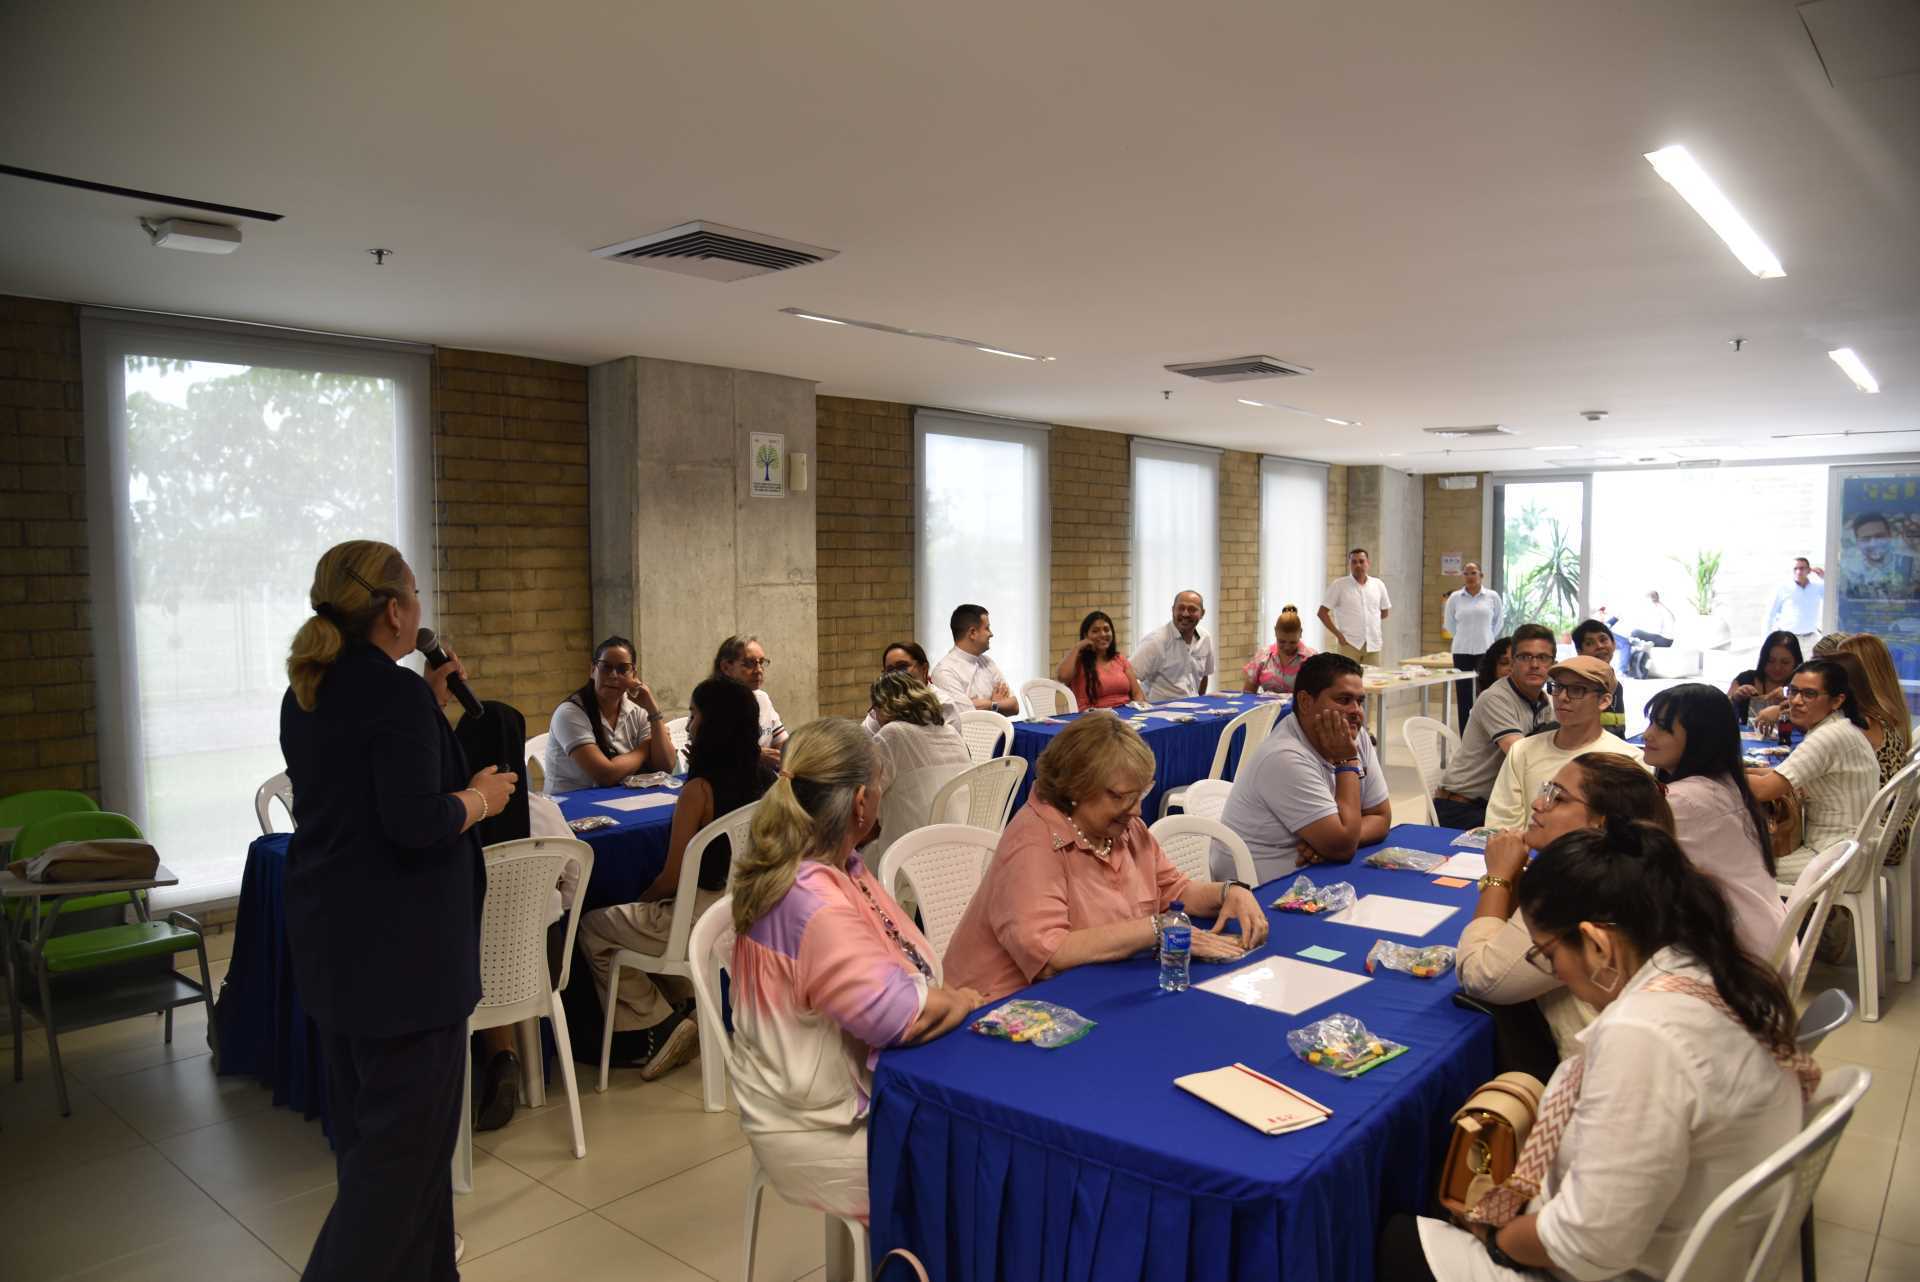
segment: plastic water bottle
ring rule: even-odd
[[[1174,901],[1166,912],[1157,916],[1159,967],[1159,986],[1162,991],[1178,992],[1187,990],[1190,982],[1191,922],[1181,901]]]

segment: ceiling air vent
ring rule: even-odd
[[[728,282],[821,262],[837,256],[837,251],[710,222],[696,221],[594,250],[595,256],[673,272]]]
[[[1513,435],[1513,429],[1500,425],[1489,425],[1442,427],[1422,429],[1426,433],[1449,439],[1495,437]]]
[[[1166,365],[1168,371],[1215,383],[1231,383],[1255,380],[1304,375],[1312,372],[1311,368],[1263,355],[1198,362]]]

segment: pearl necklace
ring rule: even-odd
[[[1069,815],[1069,823],[1082,843],[1088,846],[1097,855],[1104,858],[1110,853],[1113,845],[1112,839],[1108,838],[1097,846],[1078,826],[1077,822]]]

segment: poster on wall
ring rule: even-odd
[[[1873,632],[1892,642],[1896,637],[1910,645],[1920,644],[1920,468],[1909,467],[1898,471],[1840,476],[1837,531],[1837,571],[1828,578],[1837,604],[1838,630]]]
[[[750,495],[757,498],[780,498],[786,495],[786,455],[784,434],[755,432],[750,434]]]

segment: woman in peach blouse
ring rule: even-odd
[[[1295,605],[1284,606],[1276,621],[1274,630],[1275,640],[1272,645],[1261,648],[1243,668],[1243,692],[1291,693],[1301,665],[1316,652],[1302,642],[1302,624]]]
[[[1061,660],[1056,676],[1070,688],[1080,709],[1109,708],[1144,699],[1142,687],[1129,662],[1118,650],[1115,630],[1111,618],[1105,612],[1096,610],[1084,617],[1079,630],[1080,642]]]
[[[1113,715],[1091,715],[1068,725],[1039,756],[1031,798],[1005,830],[984,878],[954,934],[944,961],[948,983],[982,991],[990,1002],[1033,982],[1079,965],[1127,958],[1156,946],[1154,916],[1178,900],[1193,917],[1217,917],[1213,930],[1193,932],[1192,955],[1198,960],[1229,961],[1265,943],[1269,924],[1250,889],[1239,882],[1195,882],[1175,869],[1140,817],[1140,800],[1154,780],[1154,757],[1136,730]],[[1238,924],[1239,935],[1224,933],[1229,922]]]

